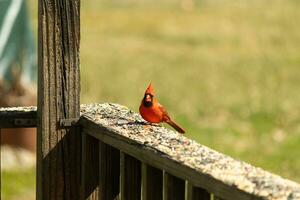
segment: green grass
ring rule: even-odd
[[[190,12],[182,10],[178,1],[163,0],[160,4],[151,0],[138,1],[134,0],[126,1],[84,0],[82,4],[81,16],[81,95],[82,103],[99,102],[117,102],[137,111],[144,91],[149,82],[153,83],[159,100],[168,110],[172,117],[187,130],[186,136],[217,150],[290,179],[300,182],[300,94],[299,90],[300,86],[300,30],[299,26],[300,12],[300,2],[295,0],[254,0],[250,1],[240,0],[203,0],[198,2],[194,10]],[[36,24],[36,15],[34,15],[34,24]]]
[[[300,181],[300,164],[297,159],[300,148],[300,104],[299,81],[300,73],[300,29],[298,24],[300,4],[296,1],[289,0],[261,1],[206,0],[199,2],[193,12],[186,12],[175,2],[165,2],[161,7],[148,1],[144,4],[128,3],[121,4],[87,0],[82,3],[82,21],[81,60],[82,82],[82,102],[117,102],[137,111],[144,89],[151,80],[154,85],[159,101],[168,108],[170,114],[187,129],[187,136],[215,149],[239,159],[244,160],[293,180]]]
[[[35,199],[35,169],[23,169],[25,170],[11,171],[2,171],[1,174],[1,199],[8,200],[30,200]]]

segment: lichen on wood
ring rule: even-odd
[[[157,152],[158,156],[163,156],[200,173],[219,181],[231,187],[252,195],[258,199],[300,199],[300,186],[299,184],[268,172],[260,168],[255,167],[242,161],[239,161],[218,152],[187,138],[183,135],[165,128],[160,125],[150,125],[141,118],[140,115],[123,106],[109,103],[97,104],[82,105],[81,108],[82,117],[104,129],[111,134],[119,135],[127,138],[131,140],[133,145],[138,144],[142,146],[145,150],[149,149],[153,152]]]

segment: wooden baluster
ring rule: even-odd
[[[120,158],[121,164],[120,162],[121,170],[120,168],[121,174],[121,200],[140,200],[141,198],[141,162],[138,160],[129,155],[122,153],[120,154]]]
[[[82,140],[81,143],[82,141],[81,148],[82,146],[81,155],[81,178],[80,195],[80,200],[85,200],[85,180],[86,172],[85,174],[86,168],[86,140],[87,134],[84,132],[83,131],[81,136]]]
[[[223,198],[221,198],[217,196],[213,196],[215,197],[212,199],[217,200],[226,200]]]
[[[113,200],[119,195],[120,175],[120,151],[100,141],[99,142],[99,200]]]
[[[160,170],[144,163],[142,165],[142,199],[145,200],[162,200],[162,192],[163,186],[162,188],[163,176],[163,172]]]
[[[191,183],[187,181],[186,184],[186,186],[187,200],[210,200],[211,198],[211,194],[204,189],[198,187],[194,187]]]
[[[96,200],[98,199],[99,194],[99,143],[97,139],[90,136],[83,132],[83,136],[82,163],[83,168],[82,169],[82,184],[81,193],[82,191],[81,199]]]
[[[174,176],[164,171],[163,176],[163,200],[183,200],[185,197],[185,181]]]

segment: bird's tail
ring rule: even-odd
[[[171,120],[167,120],[166,123],[167,123],[171,126],[177,131],[180,133],[184,134],[185,132],[186,131],[173,121]]]

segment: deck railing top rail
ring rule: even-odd
[[[37,108],[34,106],[31,106],[27,107],[0,107],[0,128],[7,128],[26,127],[36,127],[37,111],[36,113]]]

